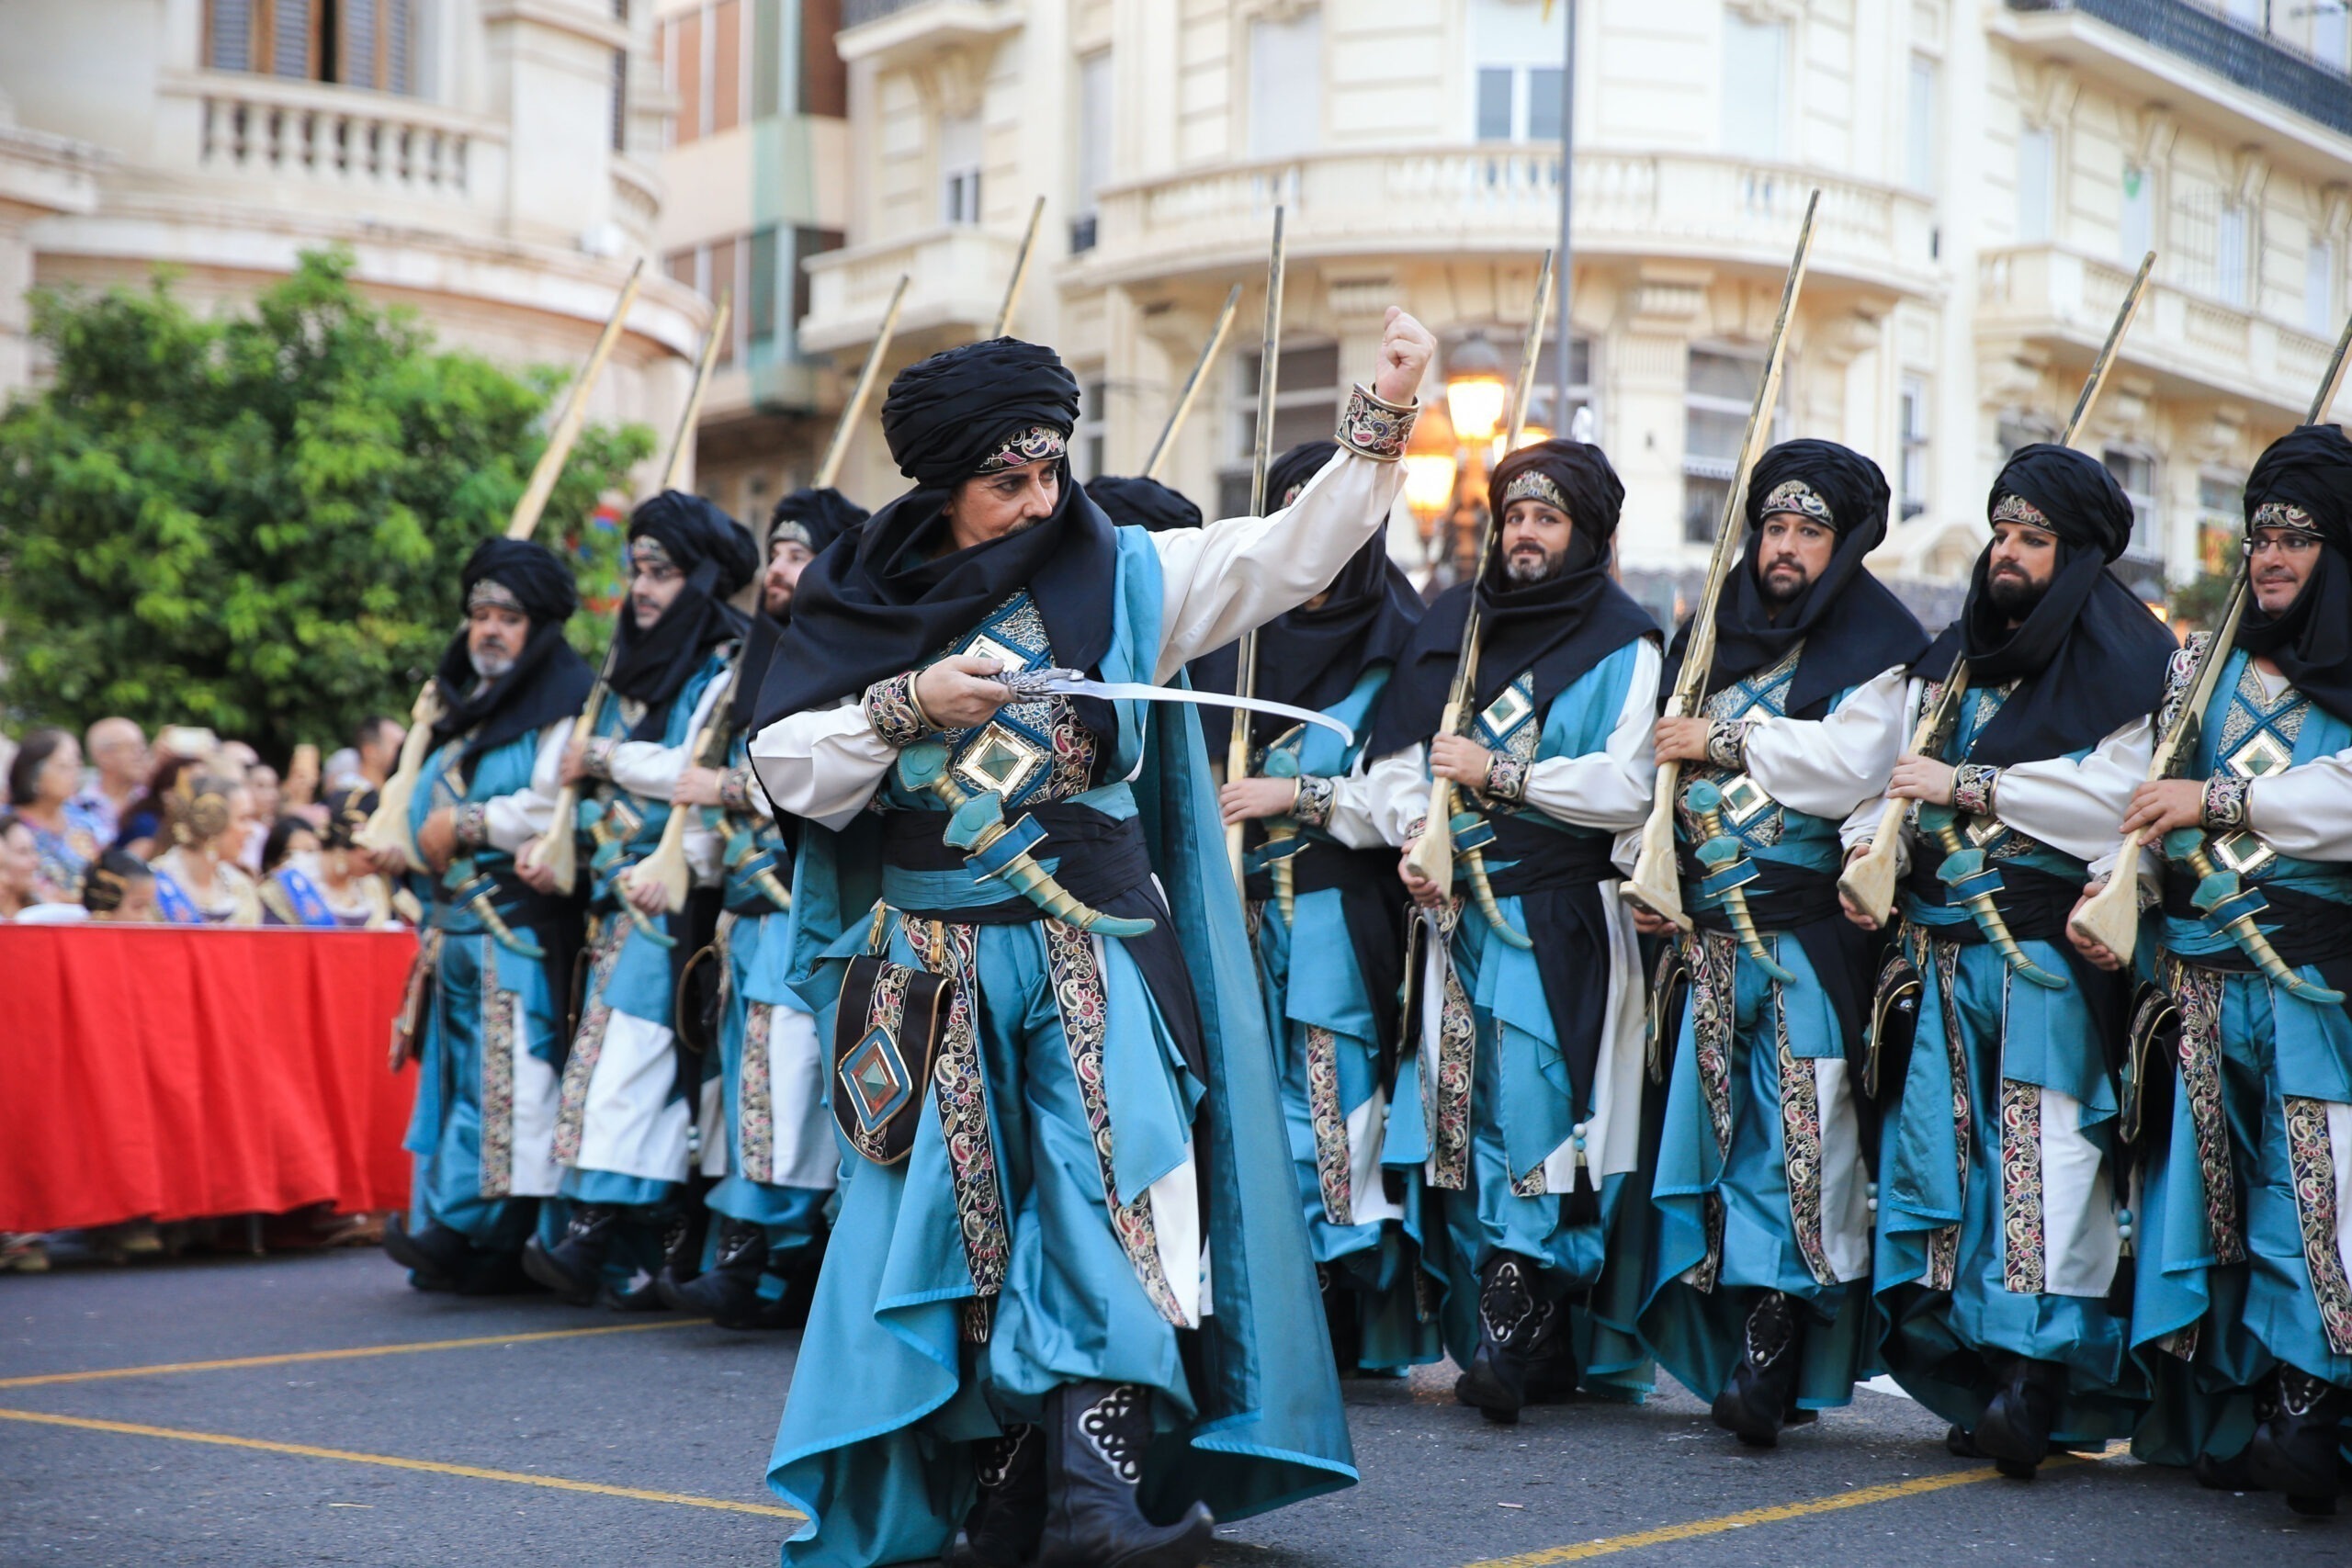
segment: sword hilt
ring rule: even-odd
[[[944,743],[923,740],[902,750],[899,764],[899,779],[910,789],[926,789],[946,807],[951,817],[944,841],[965,852],[967,864],[982,878],[998,877],[1050,917],[1104,937],[1136,938],[1154,930],[1154,920],[1111,917],[1089,906],[1064,888],[1035,858],[1034,843],[992,856],[997,842],[1016,829],[1002,821],[1001,796],[994,791],[975,796],[956,782],[947,765],[949,752]],[[1034,829],[1034,818],[1022,819]]]
[[[2239,874],[2214,867],[2202,829],[2186,827],[2165,834],[2164,848],[2167,858],[2185,861],[2200,879],[2190,902],[2211,925],[2229,935],[2266,976],[2304,1000],[2320,1005],[2338,1005],[2346,999],[2343,992],[2305,980],[2290,967],[2257,924],[2256,917],[2269,907],[2259,890],[2245,886]]]
[[[1747,857],[1741,840],[1724,830],[1721,817],[1722,796],[1720,787],[1709,780],[1694,781],[1684,796],[1706,838],[1696,852],[1707,871],[1701,891],[1719,897],[1744,952],[1769,977],[1782,984],[1794,983],[1795,975],[1779,963],[1760,939],[1745,892],[1745,883],[1757,875]]]
[[[1931,834],[1946,854],[1938,874],[1951,891],[1957,892],[1983,933],[2018,976],[2048,990],[2067,988],[2069,980],[2038,966],[2021,949],[1996,907],[1994,895],[2002,884],[1998,873],[1988,866],[1984,852],[1963,844],[1953,808],[1920,804],[1919,827]]]

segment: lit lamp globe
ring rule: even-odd
[[[1481,333],[1473,333],[1447,356],[1445,374],[1446,404],[1456,437],[1463,445],[1482,446],[1492,441],[1500,426],[1508,397],[1505,367],[1500,356]]]
[[[1449,509],[1453,503],[1457,476],[1456,442],[1453,426],[1442,405],[1426,407],[1413,430],[1403,459],[1405,497],[1410,511],[1426,525]]]
[[[1544,426],[1531,423],[1522,427],[1518,442],[1512,447],[1513,451],[1539,444],[1551,438],[1552,432]]]

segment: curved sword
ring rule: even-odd
[[[1093,696],[1109,700],[1177,702],[1260,713],[1318,726],[1340,735],[1344,747],[1353,748],[1355,738],[1352,728],[1326,714],[1268,699],[1169,687],[1144,682],[1096,681],[1070,669],[1048,668],[1000,674],[996,678],[1012,693],[1012,701],[1030,700],[1052,694]]]

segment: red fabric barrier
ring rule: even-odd
[[[412,1159],[401,1147],[416,1081],[413,1067],[395,1076],[385,1067],[390,1029],[416,944],[411,933],[96,925],[51,927],[0,924],[0,1231],[50,1231],[151,1217],[163,1221],[248,1213],[280,1213],[323,1201],[345,1212],[402,1208],[408,1200]]]

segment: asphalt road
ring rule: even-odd
[[[766,1567],[793,1525],[761,1476],[795,1358],[793,1336],[743,1336],[664,1317],[622,1318],[533,1299],[470,1301],[413,1293],[379,1254],[322,1255],[0,1277],[0,1565],[565,1564],[567,1568]],[[2138,1568],[2352,1562],[2352,1521],[2294,1520],[2275,1497],[2212,1493],[2122,1457],[2052,1467],[2024,1485],[1947,1456],[1939,1424],[1905,1398],[1870,1391],[1767,1454],[1738,1450],[1679,1388],[1636,1410],[1594,1403],[1532,1412],[1517,1428],[1493,1427],[1445,1397],[1446,1377],[1433,1369],[1411,1382],[1347,1385],[1362,1486],[1221,1530],[1220,1568],[1525,1568],[1607,1557],[1634,1568],[1699,1564],[2129,1564]],[[260,1365],[187,1366],[250,1357]]]

